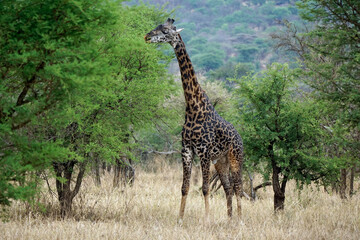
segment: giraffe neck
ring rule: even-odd
[[[207,103],[208,101],[207,96],[201,88],[194,71],[193,66],[190,59],[185,47],[184,43],[179,34],[180,41],[175,45],[174,49],[178,62],[181,74],[182,84],[186,103],[187,111],[190,111],[196,109],[200,103]]]

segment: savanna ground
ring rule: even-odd
[[[236,218],[229,221],[226,215],[226,204],[222,188],[210,198],[210,217],[208,221],[204,221],[204,209],[203,198],[200,187],[201,181],[193,181],[188,198],[183,226],[179,226],[176,222],[181,198],[182,169],[180,164],[167,164],[163,161],[157,161],[146,168],[140,167],[136,169],[137,178],[133,187],[123,187],[114,189],[112,185],[112,174],[104,174],[101,187],[97,187],[90,176],[85,179],[80,193],[75,199],[72,216],[63,221],[57,214],[58,210],[56,197],[46,192],[40,200],[47,211],[32,210],[24,204],[16,202],[7,211],[8,215],[4,222],[0,222],[0,239],[293,239],[360,239],[360,193],[355,194],[351,199],[343,201],[335,194],[330,195],[324,192],[322,188],[306,187],[299,194],[293,182],[288,186],[285,211],[275,215],[273,211],[272,191],[271,187],[258,191],[259,200],[252,202],[243,198],[243,218],[241,222]],[[259,184],[261,179],[258,177]]]

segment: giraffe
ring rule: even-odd
[[[181,190],[182,196],[178,221],[182,224],[184,214],[187,196],[189,191],[192,162],[195,153],[199,157],[201,165],[202,177],[202,191],[204,196],[205,206],[205,219],[208,219],[209,211],[209,191],[210,167],[211,161],[215,166],[215,168],[219,175],[226,196],[228,217],[232,218],[232,200],[233,192],[234,189],[237,201],[237,211],[240,218],[241,216],[241,204],[240,199],[242,191],[243,144],[239,133],[235,130],[234,126],[223,119],[215,110],[208,97],[201,87],[197,79],[191,62],[186,50],[185,45],[179,33],[182,29],[177,30],[173,24],[175,20],[169,18],[165,23],[160,25],[145,35],[145,41],[148,43],[170,43],[174,50],[177,58],[181,74],[182,85],[186,102],[185,121],[182,131],[182,147],[183,181]],[[230,183],[231,179],[233,183],[233,187]]]

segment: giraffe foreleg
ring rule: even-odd
[[[182,151],[183,174],[183,180],[181,192],[182,192],[181,204],[180,207],[179,218],[178,222],[181,223],[184,215],[185,208],[187,195],[188,195],[190,185],[190,181],[192,165],[193,154],[190,148],[188,148],[184,147]]]

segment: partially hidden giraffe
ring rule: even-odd
[[[178,221],[181,223],[183,219],[187,196],[189,191],[190,180],[193,157],[195,153],[200,159],[203,181],[202,190],[205,202],[205,218],[208,219],[209,209],[209,193],[210,165],[212,161],[215,165],[215,168],[218,173],[226,195],[227,203],[227,213],[230,218],[232,215],[232,201],[233,191],[234,189],[237,201],[237,209],[239,217],[241,217],[241,204],[240,200],[242,191],[242,175],[243,153],[243,145],[241,137],[232,124],[224,120],[215,110],[204,91],[201,88],[197,79],[191,62],[186,50],[185,45],[179,33],[182,29],[177,30],[173,24],[174,20],[169,18],[165,23],[158,26],[150,32],[146,34],[145,39],[146,43],[160,43],[167,42],[173,47],[179,64],[186,105],[185,121],[182,131],[182,153],[183,173],[182,196]],[[233,187],[232,185],[230,179],[233,183]]]

